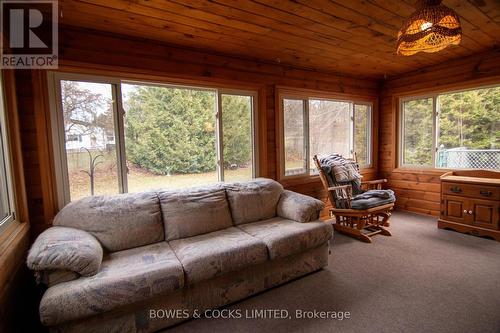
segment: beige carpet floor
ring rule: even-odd
[[[332,254],[327,268],[229,306],[229,309],[251,310],[256,309],[287,309],[292,316],[298,310],[349,311],[351,315],[349,320],[319,319],[199,319],[186,322],[165,331],[169,333],[194,332],[354,332],[435,332],[500,333],[500,243],[451,231],[437,229],[436,219],[407,213],[397,212],[393,214],[391,230],[394,237],[375,236],[372,244],[365,244],[340,234],[335,234],[332,244]]]

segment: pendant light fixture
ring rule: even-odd
[[[455,11],[441,4],[441,0],[420,0],[417,4],[417,10],[404,21],[401,29],[398,34],[397,49],[397,54],[407,56],[422,52],[432,53],[440,51],[450,45],[458,45],[461,40],[461,28],[459,18]]]

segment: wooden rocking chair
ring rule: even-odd
[[[328,198],[333,208],[330,209],[330,217],[335,219],[334,228],[337,231],[354,237],[364,242],[371,243],[371,237],[377,234],[381,234],[387,236],[391,236],[391,232],[385,228],[389,226],[389,219],[395,202],[383,204],[365,209],[355,209],[351,208],[353,197],[352,185],[340,185],[333,179],[334,184],[329,184],[328,178],[322,168],[316,154],[313,158],[317,168],[323,185],[328,194]],[[382,189],[382,184],[388,181],[385,179],[376,180],[361,182],[361,188],[365,190]],[[351,160],[356,161],[356,154]]]

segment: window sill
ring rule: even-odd
[[[29,223],[22,223],[14,221],[5,228],[0,235],[0,262],[2,262],[4,258],[12,248],[16,246],[21,239],[28,233],[29,227]]]
[[[2,267],[0,275],[0,294],[4,294],[4,288],[9,285],[10,280],[13,278],[13,274],[24,262],[29,245],[29,224],[17,222],[15,221],[8,226],[0,235],[0,267]]]
[[[392,172],[397,173],[409,173],[428,174],[433,174],[440,175],[450,171],[452,171],[452,169],[425,167],[400,167],[393,169]]]
[[[318,173],[315,175],[309,175],[287,176],[283,176],[278,180],[285,188],[312,183],[316,183],[320,184],[321,181]],[[371,167],[369,168],[365,168],[360,170],[361,175],[375,174],[377,171],[375,168]]]
[[[283,177],[278,180],[285,188],[292,186],[302,185],[305,184],[309,183],[320,182],[320,178],[319,175],[303,175],[301,176]]]

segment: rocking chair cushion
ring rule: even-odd
[[[363,210],[391,203],[394,203],[396,199],[393,190],[385,190],[383,194],[381,193],[383,191],[372,191],[377,193],[370,197],[370,191],[364,193],[353,198],[351,204],[351,208],[358,210]]]
[[[322,170],[327,178],[328,184],[332,187],[342,185],[351,185],[354,194],[359,194],[363,192],[361,189],[361,176],[359,172],[359,165],[354,161],[345,158],[338,154],[330,154],[319,158],[319,162]]]

